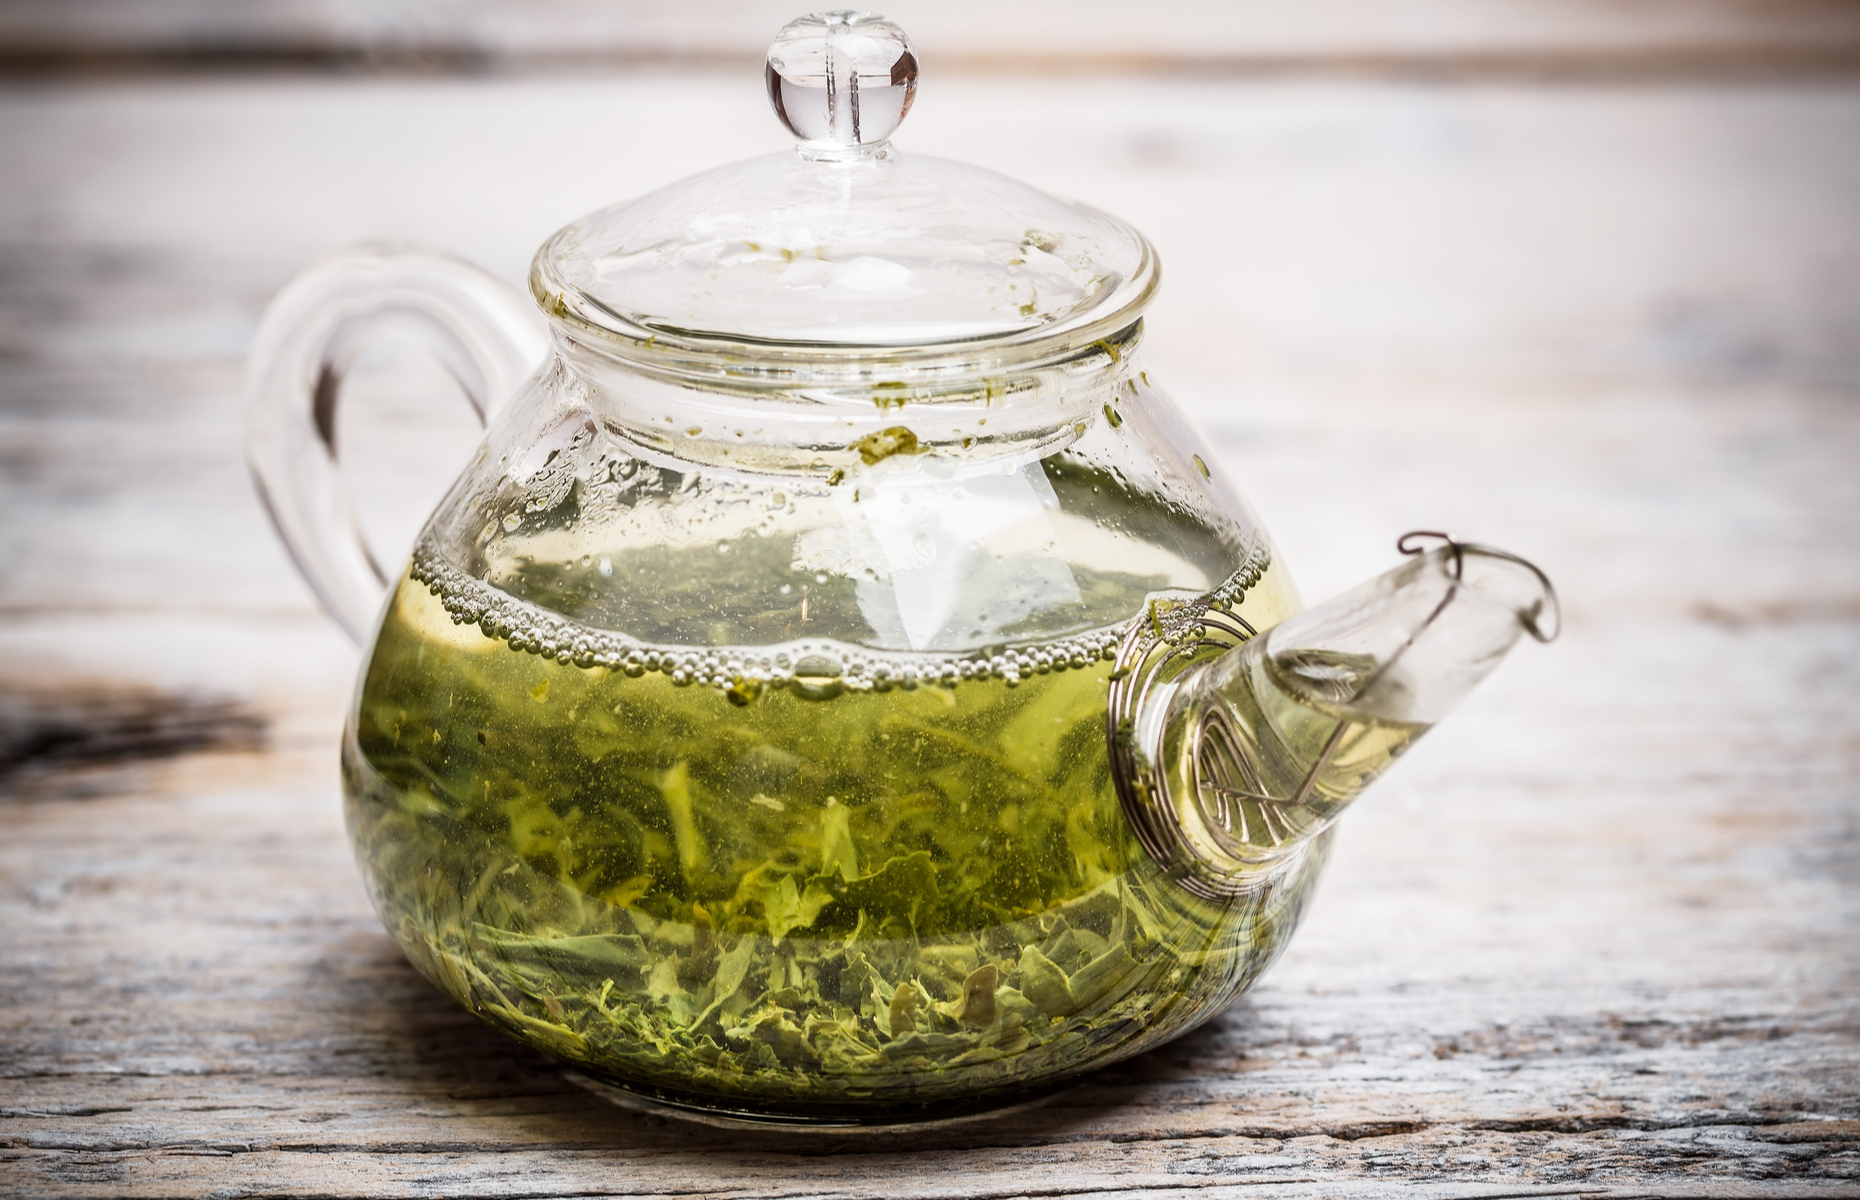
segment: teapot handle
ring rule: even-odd
[[[389,579],[362,539],[337,451],[336,420],[343,379],[371,336],[389,323],[417,332],[455,378],[484,426],[542,359],[547,347],[547,326],[533,303],[479,268],[449,256],[393,245],[371,244],[346,249],[312,263],[284,286],[260,321],[247,364],[247,459],[262,502],[296,564],[330,615],[360,644],[368,637]]]

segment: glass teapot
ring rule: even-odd
[[[351,251],[313,266],[279,294],[253,347],[249,455],[281,537],[329,610],[369,649],[341,750],[348,828],[375,906],[416,968],[481,1019],[627,1092],[700,1112],[788,1122],[881,1123],[938,1116],[1023,1097],[1170,1039],[1219,1012],[1277,956],[1298,921],[1340,811],[1523,633],[1555,634],[1555,596],[1536,568],[1507,554],[1438,537],[1390,574],[1306,613],[1261,525],[1143,367],[1142,314],[1159,281],[1153,248],[1125,222],[974,166],[898,153],[887,140],[913,104],[919,67],[902,31],[872,14],[829,12],[790,23],[769,51],[768,94],[797,148],[708,172],[582,218],[550,238],[533,261],[530,305],[462,262],[388,247]],[[397,579],[376,567],[357,535],[333,448],[341,377],[367,333],[386,315],[418,324],[489,424],[481,449],[430,518]]]

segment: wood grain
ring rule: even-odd
[[[1007,5],[970,0],[893,4],[885,10],[907,28],[930,71],[989,75],[1213,72],[1567,78],[1767,75],[1860,70],[1860,8],[1845,0],[1390,0],[1372,5],[1320,0],[1291,5],[1252,0],[1181,0],[1136,11],[1110,0],[1029,0]],[[806,9],[790,0],[714,0],[698,6],[642,0],[484,0],[468,5],[419,0],[360,5],[331,0],[272,0],[258,5],[184,0],[101,0],[59,5],[0,2],[0,69],[249,68],[259,66],[354,70],[551,70],[567,65],[758,65],[776,29]]]
[[[0,691],[27,726],[106,694],[197,717],[208,695],[266,738],[163,759],[41,754],[0,781],[0,1194],[30,1196],[1171,1196],[1860,1195],[1860,225],[1860,87],[1551,88],[954,80],[922,95],[906,147],[979,159],[1118,210],[1156,237],[1168,274],[1145,351],[1270,523],[1309,597],[1382,569],[1402,528],[1443,527],[1529,553],[1559,581],[1570,623],[1555,647],[1525,648],[1344,821],[1337,858],[1291,951],[1240,1006],[1199,1032],[1030,1107],[924,1133],[853,1136],[724,1131],[618,1108],[453,1008],[410,972],[368,910],[340,828],[333,749],[355,657],[312,606],[252,501],[239,453],[239,362],[259,308],[299,259],[367,233],[444,243],[514,278],[540,237],[579,210],[771,142],[755,87],[704,74],[643,80],[319,83],[240,80],[8,86],[0,103]],[[366,373],[345,438],[371,448],[377,537],[403,542],[471,431],[431,367],[384,348]]]

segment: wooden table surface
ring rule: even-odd
[[[781,145],[752,76],[638,73],[475,78],[139,77],[0,83],[0,1194],[30,1196],[1179,1196],[1860,1195],[1860,84],[1852,79],[1551,83],[1127,77],[927,78],[902,146],[979,160],[1125,215],[1153,236],[1166,267],[1145,353],[1264,515],[1310,599],[1385,568],[1402,529],[1444,528],[1533,556],[1561,586],[1568,631],[1549,649],[1528,645],[1348,816],[1318,900],[1286,958],[1221,1020],[1026,1109],[926,1134],[731,1133],[616,1108],[453,1008],[406,966],[364,899],[340,826],[334,746],[356,654],[310,602],[254,502],[240,454],[241,357],[263,304],[299,261],[348,239],[397,236],[457,251],[516,281],[541,237],[576,213],[703,166]],[[389,346],[372,355],[344,432],[381,546],[401,547],[474,438],[432,367]]]

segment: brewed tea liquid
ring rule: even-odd
[[[1226,684],[1203,698],[1193,795],[1202,820],[1222,849],[1242,859],[1262,859],[1332,820],[1431,726],[1391,720],[1352,702],[1378,667],[1368,658],[1304,649],[1274,655],[1263,642],[1237,650],[1236,668]]]
[[[349,818],[378,907],[416,966],[483,1018],[623,1086],[678,1101],[838,1119],[866,1114],[861,1097],[882,1094],[888,1107],[983,1099],[1179,1032],[1165,1013],[1235,991],[1263,968],[1295,918],[1299,891],[1205,907],[1162,878],[1125,829],[1105,755],[1106,657],[1119,627],[930,668],[845,645],[837,656],[862,672],[770,684],[731,675],[730,652],[649,651],[613,665],[575,665],[599,634],[554,620],[546,642],[459,619],[483,608],[455,577],[429,569],[400,583],[374,648],[344,756]],[[1241,603],[1265,623],[1285,601],[1268,571]]]

